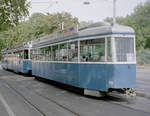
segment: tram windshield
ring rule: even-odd
[[[130,62],[135,61],[134,46],[134,39],[132,38],[121,38],[117,37],[116,39],[115,37],[115,41],[116,53],[116,60],[119,62]]]

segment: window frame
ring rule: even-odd
[[[113,61],[112,62],[122,63],[120,62],[128,63],[132,62],[136,63],[136,49],[135,36],[113,36],[111,39],[112,42],[113,40],[112,45],[112,49],[113,57]],[[132,52],[133,56],[133,60],[131,61],[126,60],[124,61],[118,61],[117,57],[117,53],[116,42],[116,38],[120,38],[121,39],[122,38],[133,39],[133,43],[132,48],[133,46],[132,50],[133,48],[133,54]]]
[[[37,52],[40,50],[38,49],[49,47],[51,48],[50,56],[50,60],[47,61],[54,62],[63,62],[78,63],[101,63],[112,62],[112,61],[108,61],[108,39],[110,39],[110,43],[111,47],[110,45],[111,51],[111,55],[112,55],[112,45],[111,38],[113,37],[109,36],[103,36],[99,37],[87,38],[82,39],[80,38],[73,40],[69,40],[57,43],[53,43],[46,46],[44,46],[31,49],[34,50]],[[95,40],[97,39],[104,39],[104,47],[105,45],[104,50],[104,61],[98,61],[94,62],[92,61],[86,62],[82,62],[80,59],[81,55],[80,57],[81,53],[80,54],[81,50],[80,48],[81,44],[81,41],[91,40]],[[60,60],[60,54],[58,59],[59,60],[53,60],[55,59],[53,55],[54,55],[53,52],[53,48],[54,46],[58,46],[58,52],[60,53],[60,46],[63,44],[67,44],[67,60],[65,61]],[[77,42],[77,46],[78,50],[77,53],[78,51],[77,61],[73,62],[75,61],[69,61],[69,57],[68,59],[69,55],[68,57],[69,53],[68,54],[69,45],[70,43],[74,43],[72,42]],[[41,59],[37,58],[36,59],[36,61],[42,61]],[[40,57],[39,56],[39,54],[37,54],[36,57]],[[111,56],[111,60],[112,60],[112,56]],[[44,61],[46,61],[45,59]]]
[[[91,38],[85,39],[79,39],[78,42],[79,40],[79,44],[80,48],[79,46],[79,51],[81,51],[80,46],[81,48],[81,41],[92,40],[100,39],[104,39],[104,61],[95,61],[97,62],[90,61],[86,62],[89,63],[104,63],[108,62],[107,59],[107,52],[108,46],[107,41],[109,38],[111,42],[111,37],[109,36],[104,36],[102,37]],[[81,52],[80,52],[78,60],[79,60],[79,62],[83,63],[87,63],[80,60],[81,54],[80,56]]]

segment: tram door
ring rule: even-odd
[[[29,59],[28,50],[24,50],[24,59]]]

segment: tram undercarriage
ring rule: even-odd
[[[134,88],[130,88],[116,89],[111,88],[107,90],[109,91],[108,92],[104,92],[100,91],[90,90],[84,89],[84,95],[92,96],[97,97],[104,97],[110,94],[114,94],[113,93],[117,94],[121,94],[128,98],[135,97],[136,97],[136,90]]]

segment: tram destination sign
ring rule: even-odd
[[[39,43],[40,44],[47,42],[51,42],[49,43],[53,42],[56,42],[60,40],[64,40],[68,38],[69,37],[74,36],[78,34],[78,28],[76,27],[72,27],[65,29],[54,33],[43,37],[39,38],[39,40],[37,44]]]

